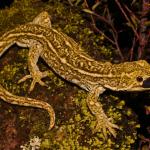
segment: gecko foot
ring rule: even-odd
[[[100,94],[104,92],[104,89],[102,87],[98,86],[98,87],[93,88],[89,93],[86,100],[87,102],[87,104],[91,112],[95,117],[97,122],[96,121],[96,125],[93,132],[102,132],[102,133],[106,139],[107,137],[107,133],[109,133],[113,135],[115,138],[116,136],[116,129],[118,129],[120,128],[116,125],[112,123],[112,119],[107,117],[107,116],[104,111],[101,103],[100,102],[99,100],[98,102],[99,94]]]
[[[104,117],[100,116],[98,117],[97,115],[97,123],[95,129],[93,131],[94,133],[97,132],[101,131],[106,139],[107,137],[107,129],[109,132],[110,133],[115,137],[116,137],[116,133],[115,129],[119,129],[119,127],[115,124],[112,123],[112,119],[111,118],[107,118],[107,116],[102,116]]]
[[[30,93],[34,88],[36,83],[38,83],[42,86],[47,86],[41,79],[48,76],[48,71],[40,72],[41,71],[37,71],[32,74],[27,75],[23,77],[23,78],[18,81],[18,83],[20,83],[26,81],[28,79],[33,78],[33,80],[30,86],[29,91]]]

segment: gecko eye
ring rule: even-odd
[[[139,82],[142,82],[143,80],[144,79],[140,76],[139,76],[135,79]]]

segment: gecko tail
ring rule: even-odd
[[[25,97],[14,95],[9,92],[0,85],[0,98],[6,102],[12,104],[16,105],[25,106],[34,107],[43,109],[47,111],[50,117],[49,130],[53,128],[55,123],[55,113],[51,105],[43,101],[38,100],[31,98]]]

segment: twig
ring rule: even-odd
[[[92,20],[92,24],[94,28],[97,32],[101,34],[110,42],[114,45],[116,46],[118,54],[119,54],[123,62],[124,58],[120,49],[118,42],[118,34],[115,28],[114,27],[113,23],[112,23],[110,14],[107,8],[108,17],[110,18],[106,18],[102,16],[101,16],[93,11],[92,10],[92,14],[90,14],[91,20]],[[111,27],[112,31],[112,33],[114,41],[105,34],[104,32],[97,28],[95,21],[93,17],[94,16],[98,18],[96,19],[98,19],[106,24]],[[84,4],[87,9],[90,9],[88,4],[87,1],[88,0],[84,0]]]
[[[92,25],[95,30],[96,31],[102,35],[110,42],[114,45],[115,45],[115,42],[104,33],[104,32],[97,28],[95,21],[92,15],[91,14]]]
[[[149,8],[146,4],[149,2],[150,4],[150,0],[143,0],[142,9],[142,17],[141,15],[142,18],[140,24],[140,29],[139,33],[140,37],[139,41],[138,54],[138,59],[141,59],[142,58],[142,54],[145,47],[148,41],[148,35],[146,35],[147,26],[146,28],[145,23],[147,20],[148,20],[146,16],[149,10]]]
[[[110,23],[110,25],[112,29],[112,33],[115,44],[118,52],[123,62],[124,59],[124,56],[122,54],[118,41],[118,33],[115,28],[112,21],[110,21],[111,20],[111,16],[109,11],[107,8],[108,15]]]
[[[130,61],[134,60],[133,59],[133,52],[135,45],[136,41],[136,37],[134,36],[131,49],[130,50]]]
[[[97,28],[95,23],[92,23],[92,25],[95,31],[96,31],[100,34],[102,35],[110,42],[114,45],[115,45],[115,42],[107,36],[104,32]]]
[[[73,6],[73,2],[72,4],[71,0],[68,0],[68,3],[72,6]]]
[[[115,0],[116,3],[121,11],[128,22],[128,24],[129,22],[133,31],[139,40],[139,36],[136,30],[135,29],[133,24],[125,12],[118,0]]]

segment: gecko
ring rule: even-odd
[[[12,45],[17,44],[18,46],[28,48],[29,50],[27,63],[28,63],[29,74],[26,75],[19,80],[18,83],[24,82],[28,79],[33,78],[29,90],[30,92],[34,90],[36,83],[38,83],[42,86],[47,86],[41,79],[48,76],[48,71],[41,72],[37,64],[39,57],[43,59],[50,68],[52,70],[59,76],[64,79],[75,84],[81,88],[88,92],[86,100],[87,105],[91,113],[96,120],[96,125],[92,132],[101,132],[105,137],[108,134],[112,135],[116,137],[119,126],[115,124],[113,118],[109,118],[104,111],[102,105],[99,100],[99,96],[106,90],[109,89],[115,91],[141,91],[150,90],[150,66],[145,60],[141,60],[130,62],[125,62],[117,64],[112,63],[107,61],[106,62],[94,60],[92,57],[87,54],[85,50],[70,37],[65,34],[64,33],[53,28],[51,24],[51,20],[48,12],[44,11],[39,14],[30,22],[19,26],[3,34],[0,38],[0,56],[2,56],[4,52],[8,50]],[[35,107],[39,108],[44,109],[49,112],[50,118],[50,124],[49,129],[53,128],[55,121],[55,113],[51,105],[45,102],[30,98],[18,96],[12,94],[0,85],[0,98],[5,101],[12,104],[18,105]]]

